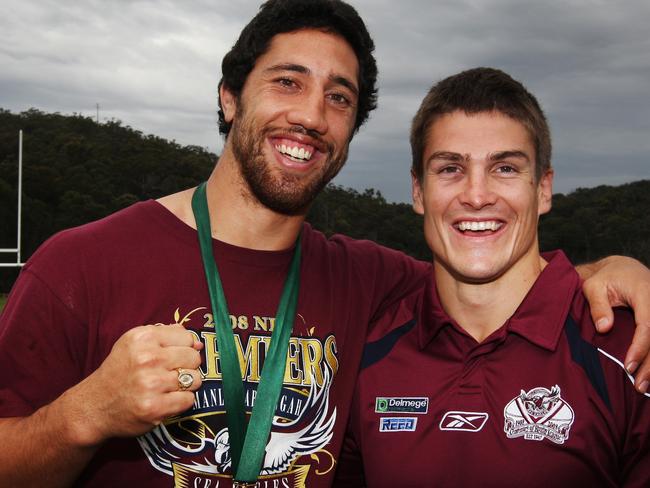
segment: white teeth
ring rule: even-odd
[[[289,147],[284,144],[274,146],[276,150],[292,158],[300,160],[307,160],[307,161],[311,158],[312,154],[311,152],[303,148],[299,148],[295,146],[293,147]]]
[[[495,231],[500,228],[503,224],[496,221],[479,221],[481,222],[473,221],[462,221],[457,224],[460,231],[465,231],[469,230],[474,232],[479,231],[484,231],[486,230]]]

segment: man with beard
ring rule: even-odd
[[[303,222],[311,201],[344,164],[350,140],[376,104],[376,71],[372,40],[353,7],[336,0],[272,0],[264,4],[223,61],[223,78],[219,89],[220,129],[226,136],[225,149],[206,184],[156,201],[139,203],[102,220],[58,234],[41,247],[25,267],[10,296],[0,326],[0,436],[6,445],[0,452],[0,479],[9,486],[46,485],[132,486],[193,486],[225,486],[261,482],[266,486],[330,486],[339,450],[367,325],[388,306],[419,286],[429,267],[393,250],[339,236],[327,239]],[[641,265],[623,265],[618,271],[631,285],[648,272]]]

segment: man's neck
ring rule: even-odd
[[[213,237],[223,242],[245,248],[260,250],[282,250],[290,248],[296,240],[305,219],[305,215],[289,216],[277,213],[262,205],[251,194],[239,171],[236,160],[229,151],[224,151],[208,180],[206,188],[212,233]],[[195,229],[196,225],[191,206],[191,200],[194,188],[182,192],[167,196],[157,200],[164,206],[185,223]]]
[[[437,290],[443,307],[447,314],[451,317],[470,335],[480,343],[498,329],[512,316],[522,302],[546,264],[536,248],[530,255],[524,257],[497,279],[484,283],[470,283],[459,280],[453,276],[441,265],[434,262],[435,273]]]

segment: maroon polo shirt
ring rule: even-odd
[[[479,344],[444,312],[431,279],[427,286],[389,310],[374,326],[365,349],[336,486],[407,487],[479,487],[650,486],[650,398],[635,391],[622,363],[634,330],[633,316],[626,310],[617,310],[614,330],[606,335],[597,335],[581,290],[579,277],[561,251],[545,255],[549,263],[511,319]]]

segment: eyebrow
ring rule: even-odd
[[[471,159],[469,154],[463,154],[447,151],[436,151],[427,159],[427,163],[434,160],[440,160],[453,162],[468,161]],[[529,156],[525,152],[518,150],[507,150],[488,154],[488,160],[493,161],[514,158],[530,160]]]
[[[529,162],[530,158],[525,152],[518,150],[507,150],[505,151],[501,151],[489,154],[487,158],[491,161],[513,158],[523,159]]]
[[[309,75],[310,71],[306,66],[290,63],[284,63],[282,64],[274,65],[269,67],[264,70],[268,72],[291,71]]]
[[[274,65],[265,69],[265,72],[273,72],[290,71],[308,75],[312,74],[309,68],[302,65],[291,63],[281,63],[283,64]],[[358,89],[353,82],[344,76],[331,74],[328,78],[331,81],[348,89],[358,96]]]
[[[430,162],[434,160],[440,160],[456,162],[467,161],[471,158],[469,154],[461,155],[463,154],[447,151],[436,151],[428,158],[426,162]]]
[[[355,84],[350,80],[345,77],[336,75],[330,75],[329,77],[330,81],[347,88],[356,95],[358,96],[358,90]]]

